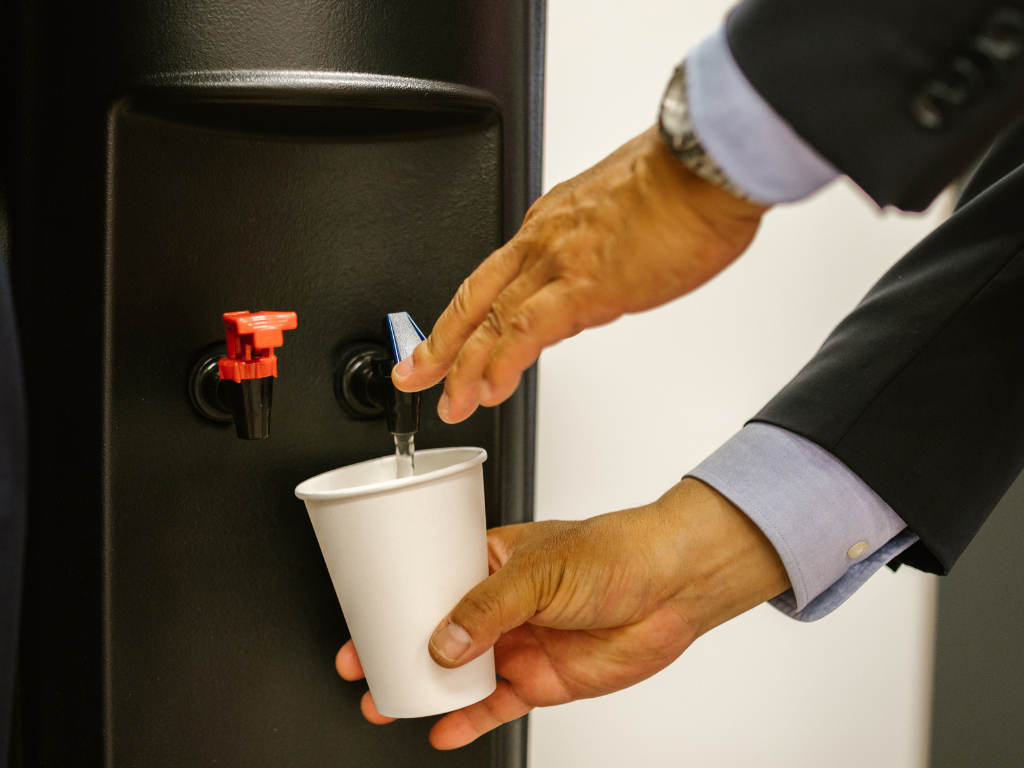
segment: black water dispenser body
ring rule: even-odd
[[[428,720],[371,726],[358,713],[363,686],[344,682],[333,672],[333,658],[348,632],[295,484],[317,472],[391,452],[392,438],[381,420],[355,418],[338,405],[333,386],[340,356],[355,343],[379,344],[381,316],[403,309],[429,327],[471,269],[514,232],[539,189],[543,0],[101,0],[90,4],[27,0],[4,6],[2,160],[4,220],[26,369],[31,447],[27,564],[16,710],[15,766],[319,766],[525,766],[525,722],[511,724],[454,753],[435,752],[427,745]],[[296,311],[300,321],[280,348],[271,437],[240,441],[230,424],[201,416],[189,396],[189,371],[223,337],[222,312],[263,309]],[[485,468],[489,525],[531,519],[534,378],[531,374],[511,401],[452,428],[435,417],[438,390],[425,392],[418,446],[479,445],[491,454]]]

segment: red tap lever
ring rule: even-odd
[[[283,345],[283,331],[297,328],[297,315],[293,312],[261,312],[253,314],[245,311],[224,313],[223,317],[226,338],[227,356],[219,359],[218,368],[221,381],[219,386],[226,389],[238,437],[250,440],[260,439],[269,436],[274,380],[277,376],[277,359],[273,348]]]
[[[273,348],[283,345],[283,331],[297,328],[297,316],[295,312],[273,312],[263,311],[253,314],[247,311],[223,313],[225,329],[227,356],[219,359],[219,371],[221,379],[240,383],[244,380],[259,379],[277,375],[277,359]]]

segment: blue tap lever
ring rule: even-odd
[[[383,332],[389,344],[393,362],[397,364],[411,355],[418,344],[425,340],[425,336],[407,312],[400,312],[386,315],[383,321]]]

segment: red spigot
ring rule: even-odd
[[[253,314],[247,311],[223,313],[227,351],[227,356],[219,360],[219,370],[221,378],[239,383],[245,380],[277,376],[277,358],[273,349],[283,345],[283,331],[297,328],[297,316],[295,312],[271,312],[263,311]]]
[[[246,311],[224,313],[223,318],[225,329],[227,356],[219,359],[218,366],[220,378],[229,390],[229,399],[238,437],[245,439],[259,439],[269,436],[273,380],[277,375],[277,359],[273,348],[283,345],[283,331],[297,328],[297,315],[293,312],[260,312],[253,314]]]

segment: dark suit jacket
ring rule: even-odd
[[[881,204],[920,211],[1024,111],[1024,0],[747,0],[731,14],[726,29],[731,52],[752,84],[800,135]]]
[[[755,87],[800,134],[878,202],[920,210],[1000,132],[1005,134],[973,175],[953,216],[894,266],[832,334],[814,358],[754,419],[787,428],[830,450],[890,504],[922,541],[902,556],[901,561],[932,572],[947,573],[1024,465],[1024,128],[1007,128],[1024,113],[1024,3],[968,0],[748,0],[731,15],[726,30],[733,55]]]
[[[0,250],[0,766],[6,765],[7,760],[19,608],[24,524],[25,482],[25,435],[20,370],[15,333],[14,318],[3,255]]]

